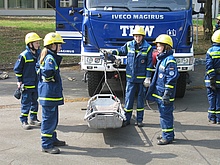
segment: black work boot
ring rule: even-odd
[[[31,127],[27,122],[23,122],[22,124],[22,128],[26,130],[32,129],[31,128]]]
[[[122,126],[123,127],[127,127],[125,126],[130,125],[130,121],[123,121]]]
[[[40,126],[41,126],[41,122],[37,119],[35,120],[31,120],[30,123],[31,125]]]
[[[144,126],[143,122],[137,122],[137,126],[139,127],[143,127]]]
[[[172,143],[172,141],[168,141],[168,140],[161,138],[163,139],[158,140],[157,144],[160,145],[166,145]]]
[[[54,147],[52,148],[50,148],[46,149],[42,148],[42,152],[45,152],[51,154],[59,154],[60,152],[60,150],[58,148]]]
[[[210,120],[208,121],[212,124],[216,124],[216,121],[214,120]]]
[[[66,144],[66,142],[64,141],[56,140],[57,141],[53,142],[53,145],[56,146],[65,146]]]

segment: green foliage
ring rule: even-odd
[[[25,49],[25,45],[24,40],[26,34],[30,32],[36,32],[40,37],[44,38],[45,35],[50,32],[54,32],[55,30],[55,18],[53,17],[45,18],[47,17],[0,17],[0,69],[4,68],[13,67],[14,63],[15,63],[19,54]],[[63,63],[66,63],[77,62],[81,59],[78,57],[64,57],[63,59]],[[40,45],[43,45],[43,41],[42,44]]]

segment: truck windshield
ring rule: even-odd
[[[139,11],[145,11],[149,12],[160,11],[173,11],[184,10],[188,10],[190,6],[190,0],[86,0],[86,5],[87,9],[92,10],[96,10],[101,11],[99,10],[106,11],[123,11],[125,12],[130,11],[134,12]]]

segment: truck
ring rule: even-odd
[[[109,51],[114,50],[122,46],[128,41],[133,39],[132,32],[136,24],[137,25],[144,27],[146,33],[145,40],[152,45],[153,49],[156,49],[153,41],[161,34],[167,34],[171,36],[173,40],[173,49],[180,75],[178,79],[177,86],[176,97],[184,97],[188,80],[188,73],[194,70],[193,35],[193,20],[192,15],[196,13],[193,8],[192,0],[56,0],[56,32],[60,34],[66,43],[62,45],[62,50],[58,53],[63,56],[80,56],[81,69],[85,71],[84,78],[88,84],[88,94],[91,96],[98,94],[102,87],[104,71],[105,73],[106,71],[108,79],[115,78],[118,72],[124,81],[125,79],[126,56],[117,57],[121,64],[116,66],[114,63],[106,63],[101,57],[104,51]],[[204,0],[198,0],[197,3],[204,3]]]

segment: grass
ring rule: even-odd
[[[13,67],[13,66],[16,61],[19,54],[25,49],[25,45],[24,40],[26,34],[30,32],[35,32],[40,35],[43,39],[45,35],[50,32],[54,32],[55,30],[55,18],[53,17],[48,17],[50,18],[44,17],[0,17],[0,68],[9,68]],[[66,63],[79,62],[79,57],[64,57],[63,59],[63,63]]]
[[[25,49],[24,39],[25,35],[29,32],[33,32],[33,31],[37,33],[43,38],[47,33],[55,31],[55,18],[53,17],[0,17],[0,69],[4,68],[13,67],[14,64],[17,59],[18,55]],[[194,51],[197,56],[197,54],[201,54],[203,55],[211,45],[210,41],[204,41],[203,39],[203,35],[202,20],[198,20],[198,26],[199,24],[198,31],[198,44],[194,44]],[[78,57],[64,57],[63,59],[63,63],[68,63],[79,62],[80,58]],[[197,22],[195,19],[194,21],[194,31],[196,30],[196,26]],[[194,42],[196,38],[194,34]],[[215,24],[214,20],[213,19],[213,24]]]

